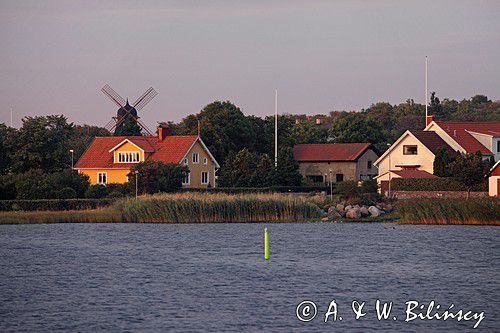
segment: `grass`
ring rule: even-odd
[[[22,212],[0,212],[0,223],[14,224],[27,223],[72,223],[81,222],[85,223],[114,222],[167,222],[190,223],[227,222],[289,222],[304,221],[320,218],[320,211],[317,205],[308,201],[305,196],[300,196],[281,194],[221,194],[194,193],[161,194],[142,197],[138,200],[124,199],[117,202],[110,207],[101,209],[77,211],[44,211]]]
[[[177,194],[163,194],[147,196],[138,200],[125,200],[116,204],[117,210],[121,212],[126,222],[174,222],[183,223],[192,222],[196,223],[223,222],[273,222],[300,221],[320,217],[319,206],[307,201],[305,197],[299,196],[279,194],[240,194],[236,195],[217,193],[219,194],[195,193],[179,193]]]
[[[18,212],[0,212],[0,224],[31,224],[54,223],[93,223],[116,222],[122,222],[122,217],[120,213],[114,209],[110,208],[100,208],[102,209],[65,211],[40,211]]]
[[[482,198],[478,199],[424,199],[399,202],[396,209],[401,218],[401,223],[416,224],[465,224],[488,225],[500,225],[500,199],[496,198]]]

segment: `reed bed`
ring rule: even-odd
[[[118,202],[115,206],[123,217],[125,222],[158,222],[191,223],[232,222],[270,222],[301,221],[320,217],[320,210],[318,206],[307,201],[305,197],[279,194],[239,194],[235,195],[219,193],[215,194],[203,193],[179,193],[177,194],[161,194],[142,197],[138,200],[125,200]]]
[[[0,224],[33,224],[56,223],[97,223],[122,222],[123,219],[119,212],[110,208],[101,208],[103,209],[66,211],[40,211],[18,212],[0,212]]]
[[[482,198],[478,199],[424,199],[407,201],[398,203],[396,209],[401,218],[401,223],[416,224],[463,224],[500,225],[500,200],[497,198]]]

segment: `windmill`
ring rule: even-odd
[[[107,84],[100,90],[119,107],[116,117],[114,117],[104,126],[110,132],[114,131],[115,134],[120,132],[120,131],[127,122],[133,123],[134,125],[138,126],[139,130],[144,132],[148,135],[153,136],[153,134],[143,122],[139,119],[138,112],[144,108],[158,93],[151,87],[144,92],[131,106],[128,101],[122,98],[122,97]]]

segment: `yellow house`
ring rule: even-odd
[[[158,131],[158,136],[126,136],[96,137],[75,165],[75,169],[80,173],[88,175],[92,184],[124,183],[128,181],[128,175],[131,167],[138,163],[149,160],[186,165],[190,171],[183,180],[183,187],[193,188],[216,187],[215,175],[220,166],[199,136],[167,136],[167,129],[160,127]]]

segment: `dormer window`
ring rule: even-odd
[[[118,154],[118,163],[136,163],[140,162],[140,154],[139,152],[125,151],[120,151],[116,154]]]

